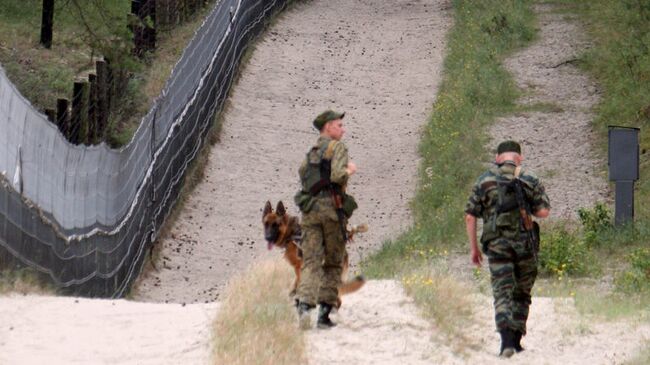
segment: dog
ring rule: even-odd
[[[279,201],[274,212],[270,201],[267,201],[263,210],[262,221],[264,228],[264,235],[269,251],[275,246],[284,249],[284,257],[294,269],[295,273],[295,278],[290,295],[295,296],[300,280],[300,275],[302,264],[302,252],[299,245],[301,241],[301,226],[298,218],[290,215],[287,213],[283,203]],[[338,309],[341,305],[341,296],[347,294],[357,291],[365,284],[365,279],[361,276],[356,276],[353,280],[346,281],[347,273],[349,266],[349,260],[346,253],[343,264],[342,279],[343,284],[338,289],[339,296],[336,307]],[[348,232],[348,238],[352,241],[354,234],[368,231],[366,224],[358,226],[353,226]]]

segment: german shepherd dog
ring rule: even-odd
[[[282,201],[279,201],[274,212],[271,202],[267,201],[264,208],[262,220],[264,228],[264,235],[270,251],[274,246],[284,248],[284,257],[294,269],[296,277],[290,295],[295,295],[300,281],[300,275],[302,264],[302,252],[299,245],[301,241],[301,226],[297,217],[291,216],[287,213]],[[341,296],[358,290],[365,284],[365,280],[362,276],[358,276],[351,280],[346,281],[349,262],[347,253],[344,259],[342,275],[343,284],[338,289],[339,298],[337,302],[336,309],[340,308],[341,302]],[[360,225],[348,230],[348,237],[351,241],[355,233],[359,233],[367,231],[367,225]]]

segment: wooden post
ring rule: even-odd
[[[97,76],[94,74],[88,74],[89,84],[89,89],[88,112],[88,135],[86,143],[89,144],[94,144],[98,143],[98,138],[99,134],[97,128],[98,130],[97,114],[98,104],[97,95],[98,97],[97,82]]]
[[[108,123],[109,112],[108,95],[108,73],[105,61],[99,60],[96,63],[97,80],[96,78],[97,92],[97,129],[99,139],[103,139]]]
[[[56,120],[57,122],[56,115],[56,110],[50,108],[46,108],[44,111],[46,116],[47,116],[48,120],[56,125]]]
[[[156,5],[154,0],[132,0],[131,5],[131,11],[139,21],[137,24],[131,24],[130,28],[133,33],[134,39],[134,49],[133,54],[141,59],[147,51],[151,51],[155,50],[156,34],[156,30],[148,25],[146,21],[149,16],[152,19],[155,25],[156,11]]]
[[[86,143],[88,139],[88,82],[75,82],[74,85],[72,105],[72,112],[71,123],[73,132],[71,135],[71,141],[76,144]]]
[[[145,28],[145,32],[146,46],[149,51],[155,51],[156,45],[156,0],[147,0],[146,14],[152,21],[152,26],[148,26]]]
[[[116,76],[110,62],[109,58],[104,57],[104,61],[106,66],[107,93],[107,107],[109,111],[111,110],[112,102],[114,96],[116,92],[117,87],[122,87],[122,85],[117,85],[116,80]]]
[[[66,138],[69,138],[69,113],[68,109],[69,105],[69,101],[67,99],[59,98],[57,101],[57,125],[59,129]]]
[[[53,26],[54,4],[54,0],[43,0],[42,15],[41,34],[40,38],[40,42],[45,48],[49,49],[51,48],[53,32]]]

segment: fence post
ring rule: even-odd
[[[131,24],[130,27],[134,36],[134,49],[133,53],[138,57],[143,57],[145,51],[151,51],[155,50],[156,36],[156,29],[149,26],[146,22],[147,17],[150,17],[153,21],[155,27],[156,11],[156,4],[155,0],[132,0],[131,5],[131,11],[139,21],[135,24]]]
[[[59,98],[57,101],[57,114],[56,121],[57,119],[56,125],[57,123],[59,129],[66,138],[69,138],[69,113],[68,109],[69,105],[69,101],[67,99]]]
[[[88,112],[88,134],[86,144],[94,144],[98,143],[98,138],[100,134],[98,130],[98,114],[97,116],[98,102],[97,77],[95,74],[88,74],[89,84]]]
[[[40,38],[40,42],[45,48],[49,49],[51,48],[53,32],[52,33],[53,26],[54,4],[54,0],[43,0],[42,15],[41,33]]]
[[[97,129],[96,127],[97,134],[100,139],[104,138],[108,122],[109,111],[108,96],[108,75],[106,63],[102,60],[97,60],[96,65],[97,79],[96,77],[97,95]]]
[[[71,138],[75,144],[87,143],[88,137],[88,82],[75,82],[73,90],[72,111],[72,128],[73,132]]]
[[[44,111],[49,121],[56,125],[57,120],[56,117],[56,110],[50,108],[46,108]]]

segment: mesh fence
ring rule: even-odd
[[[71,145],[60,133],[57,128],[23,98],[0,68],[0,265],[5,266],[29,266],[41,272],[66,293],[85,296],[122,297],[141,270],[146,250],[152,243],[178,195],[185,172],[203,145],[215,114],[221,110],[240,59],[251,39],[261,32],[266,20],[285,5],[286,0],[221,0],[206,19],[176,65],[163,91],[141,123],[130,143],[119,150],[113,150],[104,144],[96,146]]]

